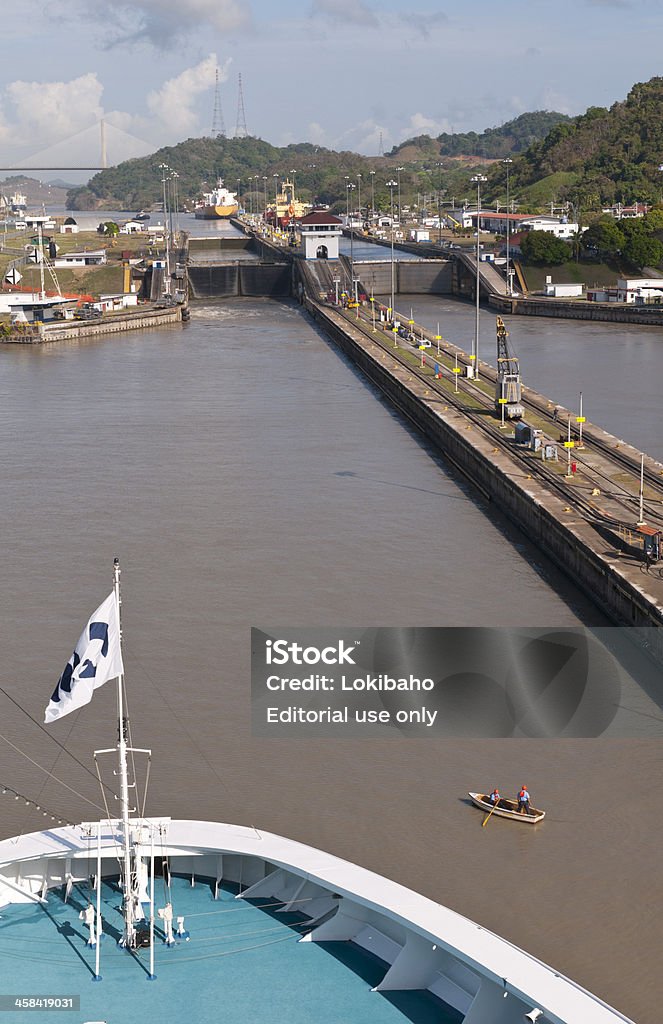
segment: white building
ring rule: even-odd
[[[572,238],[579,230],[579,223],[569,221],[564,218],[558,218],[547,216],[535,216],[520,221],[520,230],[525,231],[541,231],[551,233],[558,238],[565,239]]]
[[[648,205],[643,203],[635,203],[631,205],[624,205],[618,203],[613,206],[602,210],[603,213],[610,215],[619,220],[624,219],[642,218],[648,213],[649,209]]]
[[[617,301],[635,304],[663,304],[663,278],[657,279],[617,279]]]
[[[581,297],[583,293],[583,287],[582,283],[554,283],[550,280],[546,280],[545,291],[546,296],[559,298],[564,297]]]
[[[124,223],[119,229],[119,233],[124,234],[128,234],[141,233],[145,231],[144,224],[139,221],[131,220]]]
[[[59,229],[60,233],[65,234],[69,234],[78,233],[79,227],[77,223],[73,217],[67,217],[61,225]]]
[[[305,259],[339,259],[339,242],[342,232],[342,221],[334,215],[322,210],[315,210],[299,220],[298,225],[301,235],[301,249]]]
[[[56,257],[53,263],[55,267],[67,268],[71,268],[106,264],[107,258],[105,249],[91,251],[64,253]]]

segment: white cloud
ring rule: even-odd
[[[305,135],[307,140],[316,145],[326,146],[328,142],[328,138],[327,133],[323,127],[317,122],[309,122]]]
[[[437,120],[418,112],[411,115],[409,123],[409,135],[417,135],[426,134],[432,136],[436,136],[444,132],[450,132],[450,123],[445,117]]]
[[[372,120],[365,120],[347,130],[326,144],[337,150],[348,150],[363,153],[367,155],[377,155],[379,150],[381,132],[383,147],[386,152],[392,145],[390,133]]]
[[[537,109],[543,109],[557,112],[569,115],[574,115],[578,111],[573,109],[574,104],[570,101],[569,97],[550,88],[541,90],[541,106]],[[529,109],[535,109],[532,105]]]
[[[340,29],[347,23],[369,26],[377,26],[379,22],[375,12],[371,9],[361,0],[313,0],[311,11],[313,16],[320,16],[333,20]]]
[[[159,90],[151,91],[147,97],[147,105],[150,111],[176,135],[182,137],[194,133],[199,127],[198,119],[192,108],[194,102],[199,95],[213,88],[215,81],[215,74],[218,63],[216,54],[212,53],[195,66],[187,69],[177,76],[166,81]],[[224,81],[228,78],[229,58],[219,70],[219,80]]]
[[[36,82],[14,81],[7,86],[5,92],[15,111],[16,130],[24,136],[37,136],[43,143],[71,135],[89,126],[103,116],[101,101],[103,86],[94,73],[89,73],[67,82]]]

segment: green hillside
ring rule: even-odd
[[[397,157],[404,150],[416,147],[423,156],[475,156],[486,160],[505,158],[524,151],[532,144],[544,138],[556,124],[569,122],[568,116],[557,112],[547,111],[536,111],[523,114],[516,118],[497,127],[489,128],[481,133],[474,132],[460,133],[444,133],[434,138],[424,135],[407,140],[396,147],[387,155]]]
[[[366,188],[370,190],[369,171],[386,161],[374,160],[349,152],[336,152],[308,143],[294,144],[281,148],[254,137],[230,139],[206,137],[188,140],[172,147],[166,147],[147,157],[127,161],[95,174],[85,187],[69,190],[67,202],[69,209],[138,209],[159,201],[162,196],[162,163],[177,173],[180,204],[190,203],[200,195],[203,182],[213,187],[218,177],[223,177],[227,188],[236,191],[239,178],[241,195],[246,196],[251,178],[251,190],[261,195],[266,191],[268,201],[274,194],[274,175],[291,177],[294,170],[298,196],[330,203],[345,199],[346,174],[355,180],[358,173],[363,174]],[[380,176],[384,188],[385,173]]]
[[[571,201],[584,210],[598,210],[603,206],[619,202],[626,204],[636,201],[653,203],[660,201],[663,190],[663,174],[659,169],[663,159],[663,78],[657,77],[634,86],[624,101],[617,102],[609,108],[591,107],[582,115],[555,125],[544,139],[531,145],[525,153],[513,159],[510,171],[511,194],[545,203]],[[506,169],[502,166],[491,169],[486,190],[487,199],[502,193]]]

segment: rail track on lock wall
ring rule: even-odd
[[[537,478],[593,526],[613,531],[634,530],[639,508],[640,462],[637,451],[622,451],[620,442],[592,426],[583,430],[583,441],[588,447],[573,449],[573,459],[579,470],[571,479],[561,473],[560,463],[546,462],[532,451],[514,443],[513,435],[506,437],[494,405],[495,370],[484,363],[480,364],[481,379],[489,385],[490,393],[477,381],[462,375],[462,370],[472,363],[468,355],[447,341],[441,342],[439,356],[425,348],[421,363],[413,356],[420,337],[435,345],[435,337],[415,323],[410,324],[415,341],[408,341],[376,322],[374,331],[372,318],[364,309],[348,310],[333,306],[334,310],[345,322],[361,332],[410,374],[457,411],[492,442],[496,452],[501,451],[523,467],[532,478]],[[554,415],[555,405],[543,396],[524,393],[521,404],[541,422],[544,433],[544,444],[559,445],[567,438],[559,432],[565,422]],[[647,486],[644,508],[647,524],[663,530],[663,467],[652,459],[644,471],[644,480]],[[577,424],[571,424],[571,439],[577,444],[579,432]],[[438,365],[442,378],[436,379],[431,362]],[[451,365],[457,361],[461,373],[455,374]],[[582,485],[591,492],[587,497],[578,489]]]

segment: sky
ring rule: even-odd
[[[0,77],[0,143],[3,167],[99,165],[101,149],[99,121],[104,120],[109,165],[212,131],[217,67],[226,134],[235,135],[238,106],[238,77],[241,73],[247,131],[276,145],[305,141],[377,156],[381,137],[384,151],[413,135],[485,130],[530,110],[557,110],[573,116],[591,105],[607,106],[625,97],[633,83],[663,74],[663,3],[640,0],[475,0],[470,4],[439,0],[82,0],[21,0],[20,17],[5,19]],[[49,174],[34,176],[81,181],[90,175]]]

